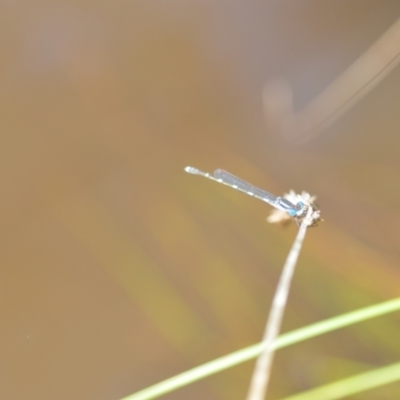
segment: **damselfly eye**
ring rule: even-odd
[[[303,217],[305,213],[307,208],[305,204],[303,202],[299,201],[296,206],[296,216],[301,217],[302,215]]]

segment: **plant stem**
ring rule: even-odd
[[[307,228],[311,223],[312,208],[310,207],[306,216],[302,222],[295,240],[286,260],[273,300],[263,337],[263,350],[256,362],[252,377],[248,394],[245,400],[264,400],[266,395],[274,353],[273,344],[279,333],[288,296],[291,282],[297,261],[306,232]]]

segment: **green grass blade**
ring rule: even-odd
[[[281,400],[334,400],[339,399],[374,388],[400,380],[400,363],[396,363],[391,365],[375,369],[372,371],[367,372],[329,384],[292,396],[285,398]]]
[[[187,371],[121,399],[122,400],[142,400],[153,399],[167,393],[216,373],[257,357],[262,350],[262,344],[260,343],[248,347],[217,359]],[[368,307],[320,322],[308,326],[282,335],[274,342],[274,348],[279,349],[328,332],[366,320],[398,310],[400,310],[400,297],[389,301]]]

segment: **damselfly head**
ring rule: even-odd
[[[302,221],[306,216],[311,207],[312,213],[311,218],[312,222],[310,226],[314,227],[318,225],[322,220],[320,216],[320,212],[317,207],[315,203],[316,197],[309,194],[310,193],[304,192],[297,194],[292,190],[283,196],[285,198],[294,204],[295,204],[295,208],[286,212],[276,209],[272,211],[270,215],[267,219],[268,222],[283,225],[287,225],[292,219],[292,218],[296,221],[297,225],[300,225]]]
[[[304,203],[306,202],[300,201],[299,201],[295,207],[296,207],[296,212],[295,216],[301,218],[305,217],[305,216],[307,213],[308,209],[310,206],[311,205]]]

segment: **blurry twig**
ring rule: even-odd
[[[284,136],[289,141],[304,141],[320,134],[344,114],[393,70],[400,63],[400,20],[397,20],[376,42],[338,77],[321,93],[300,111],[294,113],[292,103],[292,90],[290,85],[284,80],[273,81],[267,84],[263,93],[265,117],[270,128]]]
[[[257,360],[250,385],[249,391],[246,400],[263,400],[266,394],[274,352],[273,344],[278,336],[281,324],[293,274],[306,232],[307,228],[313,224],[313,208],[309,206],[306,217],[302,221],[299,231],[287,258],[274,296],[263,338],[263,350]]]

